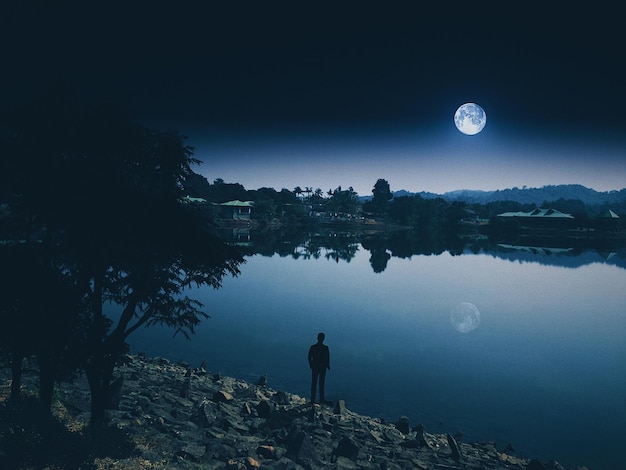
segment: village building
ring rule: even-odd
[[[520,211],[514,212],[506,212],[499,214],[498,213],[498,217],[507,218],[534,219],[536,220],[555,219],[573,219],[574,217],[569,214],[563,213],[555,209],[548,209],[542,208],[540,209],[534,209],[533,211],[527,212]]]
[[[222,218],[224,219],[249,221],[251,218],[252,207],[254,206],[254,201],[244,201],[234,200],[219,204],[221,208]]]
[[[496,215],[503,220],[514,220],[519,222],[522,227],[531,228],[540,228],[544,229],[559,228],[571,228],[574,224],[575,216],[561,212],[556,209],[539,208],[528,212],[521,211],[511,212],[506,212]]]

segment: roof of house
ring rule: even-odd
[[[255,204],[254,203],[253,201],[248,201],[232,200],[234,201],[230,201],[219,204],[222,206],[243,207],[251,207]]]
[[[555,209],[536,209],[532,211],[528,212],[519,211],[517,212],[505,212],[497,215],[500,217],[505,217],[510,218],[514,217],[533,218],[548,218],[571,219],[575,218],[572,215],[563,213]]]
[[[521,251],[528,252],[534,254],[549,255],[570,253],[573,252],[573,248],[558,248],[550,247],[532,246],[528,246],[505,244],[499,244],[497,245],[503,248]]]

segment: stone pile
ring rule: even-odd
[[[137,445],[136,454],[124,461],[109,462],[112,468],[147,468],[137,462],[151,462],[151,468],[174,468],[247,470],[259,468],[283,470],[295,469],[430,469],[434,470],[489,469],[541,469],[564,470],[557,462],[543,462],[518,457],[498,450],[494,443],[465,443],[457,436],[427,433],[422,425],[412,426],[407,417],[401,417],[394,423],[357,414],[347,409],[344,400],[331,405],[312,404],[302,397],[233,378],[210,374],[202,367],[192,369],[186,364],[176,364],[164,359],[129,355],[116,370],[120,393],[108,414],[111,424],[126,431]],[[71,384],[60,384],[58,396],[77,420],[88,421],[89,391],[85,381],[80,379]]]

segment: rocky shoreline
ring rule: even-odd
[[[513,451],[498,450],[494,443],[465,443],[460,436],[430,433],[418,424],[413,426],[405,416],[394,423],[357,414],[349,410],[343,401],[313,405],[302,397],[269,388],[261,378],[257,384],[212,374],[202,367],[192,368],[186,363],[175,364],[163,358],[147,358],[142,355],[128,355],[116,371],[119,393],[108,415],[111,428],[123,434],[130,444],[130,450],[112,455],[89,454],[88,462],[78,462],[75,467],[89,469],[138,468],[222,469],[245,470],[260,468],[286,470],[313,469],[411,469],[434,470],[491,469],[565,470],[557,461],[544,462],[511,455]],[[89,390],[83,375],[71,382],[57,385],[54,416],[75,433],[89,433],[86,423],[89,417]],[[8,397],[9,376],[6,369],[2,371],[2,399]],[[24,388],[34,386],[34,374],[31,382],[25,381]],[[4,425],[0,432],[14,432]],[[65,468],[52,465],[43,468]],[[8,442],[5,434],[1,442]]]

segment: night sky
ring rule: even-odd
[[[590,3],[560,8],[505,2],[456,5],[445,1],[441,7],[424,6],[422,2],[381,2],[377,7],[365,2],[296,2],[268,7],[267,2],[97,2],[25,2],[10,0],[0,7],[1,94],[4,104],[16,105],[58,86],[70,87],[85,102],[112,102],[126,106],[141,124],[181,132],[196,149],[195,156],[204,162],[195,170],[211,181],[217,178],[242,183],[246,188],[307,186],[324,189],[352,186],[361,195],[369,194],[378,177],[389,180],[392,190],[443,192],[458,189],[497,189],[575,182],[601,191],[626,188],[626,60],[619,11]],[[478,102],[487,112],[487,126],[479,135],[465,136],[455,129],[452,117],[457,107],[466,102]],[[206,5],[229,3],[231,7]]]

